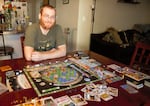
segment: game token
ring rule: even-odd
[[[40,85],[43,86],[47,84],[45,82],[41,82]]]
[[[41,79],[35,79],[36,82],[41,82]]]
[[[49,83],[49,85],[52,85],[52,83]]]
[[[16,75],[19,75],[21,73],[17,72],[16,71]]]
[[[88,78],[84,78],[85,81],[87,82],[92,81]]]

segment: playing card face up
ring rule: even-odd
[[[85,99],[79,94],[71,96],[72,101],[76,104],[75,105],[79,106],[86,105],[87,104],[87,100],[86,102]]]
[[[105,101],[107,101],[112,99],[114,98],[110,95],[106,93],[103,94],[99,96]]]

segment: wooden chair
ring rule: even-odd
[[[13,59],[13,56],[14,48],[9,46],[6,46],[5,43],[3,32],[4,31],[0,31],[0,35],[2,38],[2,46],[0,48],[0,56],[3,56],[10,55],[10,58]]]
[[[25,57],[24,54],[24,42],[25,36],[21,36],[20,38],[22,50],[23,59]]]
[[[146,44],[142,42],[137,42],[136,45],[135,49],[130,62],[130,67],[134,68],[140,71],[142,71],[148,73],[150,73],[146,71],[150,71],[150,44]]]

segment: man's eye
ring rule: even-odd
[[[43,15],[44,19],[45,18],[55,19],[55,16]]]

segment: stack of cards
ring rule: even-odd
[[[117,97],[118,95],[118,89],[116,88],[111,87],[107,87],[106,85],[99,84],[95,85],[94,83],[90,83],[90,84],[85,86],[85,87],[80,90],[83,92],[84,92],[84,99],[90,101],[99,101],[97,102],[101,101],[102,98],[105,102],[106,101],[113,99],[113,96]]]
[[[127,84],[123,84],[125,85],[121,85],[121,89],[122,88],[129,93],[132,94],[138,93],[138,90],[137,90],[131,86]]]
[[[107,67],[113,69],[113,70],[118,72],[121,73],[123,72],[121,71],[123,71],[121,66],[114,64],[109,64],[111,65],[107,65]]]

